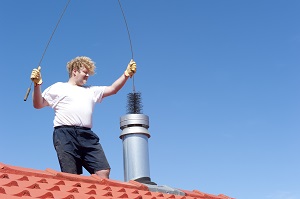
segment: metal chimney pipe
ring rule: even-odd
[[[124,180],[127,181],[134,180],[142,183],[156,185],[155,183],[151,182],[150,175],[149,162],[148,139],[150,137],[150,133],[148,132],[149,124],[149,116],[142,114],[128,114],[120,117],[120,128],[122,131],[120,137],[123,143],[123,156],[124,176]]]

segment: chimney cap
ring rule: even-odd
[[[120,119],[120,129],[122,129],[133,126],[140,126],[148,129],[149,127],[149,117],[147,115],[141,114],[129,114],[122,116]]]

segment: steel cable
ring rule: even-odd
[[[68,0],[67,4],[66,4],[62,13],[60,16],[60,17],[53,31],[45,48],[40,60],[38,64],[38,68],[41,64],[43,59],[50,44],[53,37],[60,22],[64,14],[68,7],[71,0]],[[26,101],[31,90],[32,84],[33,82],[31,81],[29,88],[28,88],[24,98],[24,101]]]
[[[127,21],[125,15],[124,11],[121,4],[120,0],[118,0],[119,6],[121,10],[123,17],[126,27],[128,35],[129,43],[130,43],[130,47],[132,58],[133,59],[134,59],[134,55],[133,51],[132,42],[129,29]],[[134,76],[132,77],[133,83],[133,92],[135,92],[135,89]]]

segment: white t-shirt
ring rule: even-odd
[[[103,98],[103,94],[106,86],[95,86],[83,87],[72,85],[68,83],[58,82],[45,89],[42,96],[49,104],[55,111],[54,123],[54,127],[64,125],[80,126],[85,127],[92,128],[92,115],[95,103],[100,103]]]

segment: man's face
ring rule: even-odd
[[[87,82],[89,75],[89,74],[88,70],[84,67],[80,68],[79,70],[75,71],[74,72],[74,76],[76,84],[76,85],[81,86],[85,85]]]

